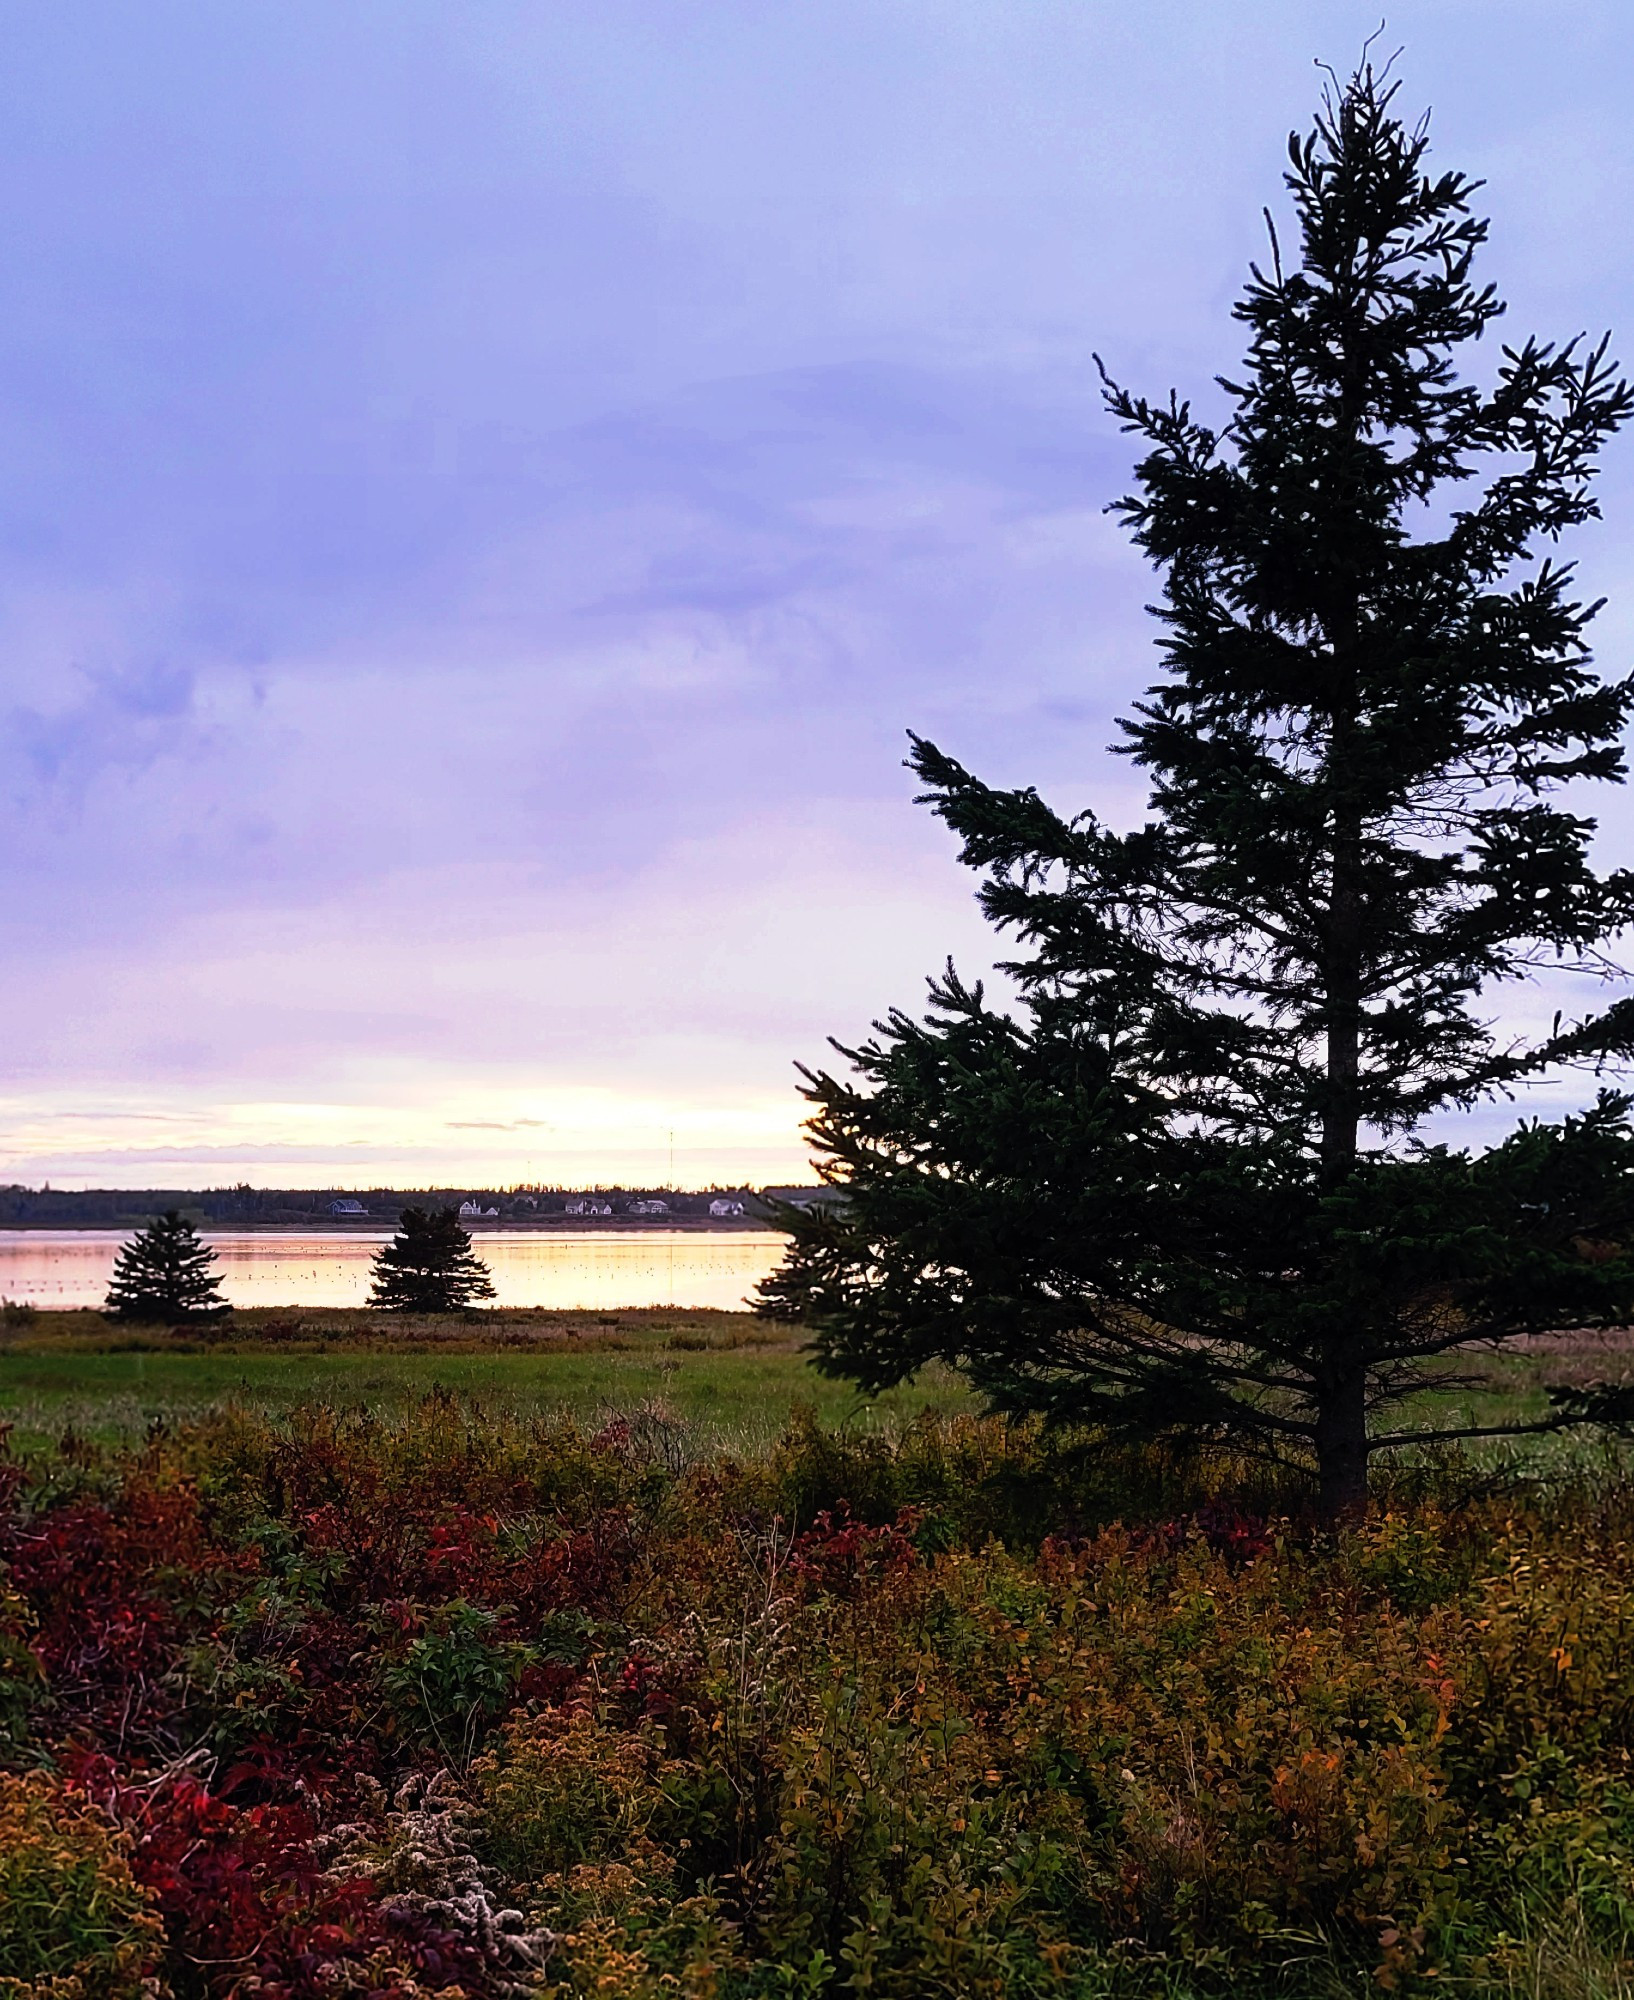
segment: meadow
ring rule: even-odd
[[[66,1428],[100,1442],[138,1440],[153,1421],[180,1421],[228,1405],[285,1413],[314,1401],[386,1414],[403,1411],[432,1391],[447,1390],[513,1416],[563,1416],[582,1422],[623,1410],[682,1426],[691,1446],[762,1448],[775,1440],[797,1407],[809,1406],[824,1423],[872,1429],[932,1408],[949,1412],[974,1406],[950,1371],[934,1370],[912,1387],[874,1398],[817,1375],[806,1363],[797,1331],[743,1313],[667,1307],[613,1312],[491,1309],[476,1315],[387,1316],[356,1309],[247,1309],[222,1322],[180,1329],[129,1326],[88,1311],[39,1312],[14,1307],[0,1329],[0,1422],[10,1422],[19,1447],[54,1439]]]
[[[768,2000],[787,1995],[1010,2000],[1312,2000],[1383,1991],[1609,2000],[1634,1988],[1634,1492],[1618,1455],[1427,1456],[1386,1476],[1369,1522],[1335,1537],[1286,1472],[982,1418],[947,1380],[884,1412],[814,1378],[789,1333],[732,1315],[665,1312],[404,1322],[313,1312],[138,1334],[85,1314],[13,1316],[0,1369],[10,1407],[29,1416],[0,1461],[0,2000],[659,2000]],[[1591,1342],[1509,1362],[1477,1392],[1489,1407],[1529,1407],[1545,1374],[1606,1364]]]
[[[952,1371],[936,1365],[901,1389],[869,1396],[810,1368],[799,1330],[740,1311],[659,1307],[613,1311],[501,1308],[460,1315],[385,1315],[358,1308],[241,1308],[222,1321],[179,1328],[132,1326],[88,1310],[50,1311],[4,1304],[0,1309],[0,1416],[20,1448],[55,1440],[65,1428],[101,1443],[136,1442],[152,1423],[193,1419],[228,1406],[284,1415],[311,1402],[398,1415],[433,1391],[450,1391],[502,1414],[593,1422],[631,1411],[674,1424],[692,1450],[770,1446],[796,1411],[810,1411],[822,1424],[862,1431],[888,1429],[923,1412],[974,1414],[979,1406]],[[1547,1409],[1547,1385],[1620,1379],[1629,1365],[1623,1335],[1581,1333],[1514,1345],[1477,1362],[1473,1382],[1427,1397],[1417,1407],[1441,1420],[1483,1422],[1541,1417]],[[1579,1459],[1580,1448],[1549,1442],[1522,1447],[1521,1458]],[[1490,1449],[1478,1456],[1506,1461],[1514,1452]]]

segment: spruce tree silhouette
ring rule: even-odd
[[[451,1206],[432,1209],[409,1205],[403,1209],[396,1237],[375,1256],[370,1304],[382,1310],[409,1312],[447,1312],[459,1310],[495,1295],[488,1268],[473,1254],[470,1236],[459,1223],[457,1212]]]
[[[218,1315],[231,1310],[220,1294],[214,1252],[200,1240],[192,1224],[173,1208],[138,1232],[118,1253],[104,1311],[131,1320],[189,1319]]]
[[[1422,1123],[1575,1066],[1617,1071],[1634,1051],[1634,1003],[1625,998],[1531,1038],[1493,1032],[1491,988],[1546,967],[1611,978],[1607,942],[1634,918],[1634,874],[1591,867],[1593,822],[1552,794],[1621,778],[1634,683],[1595,678],[1585,636],[1593,615],[1548,545],[1598,512],[1590,489],[1599,449],[1634,407],[1601,342],[1504,346],[1489,390],[1459,380],[1452,363],[1504,310],[1470,272],[1486,233],[1461,174],[1429,172],[1427,130],[1395,115],[1395,87],[1365,64],[1288,146],[1301,255],[1286,269],[1275,238],[1235,310],[1249,348],[1218,431],[1175,395],[1151,404],[1104,377],[1109,410],[1144,446],[1135,493],[1116,508],[1162,577],[1163,678],[1124,724],[1123,752],[1151,776],[1149,823],[1120,835],[1089,812],[1064,819],[1030,790],[997,791],[917,737],[910,762],[983,883],[985,914],[1016,942],[1017,1005],[999,1009],[948,967],[922,1021],[894,1011],[848,1058],[854,1078],[806,1071],[818,1165],[847,1201],[782,1216],[793,1240],[761,1303],[813,1325],[820,1366],[877,1390],[938,1356],[962,1368],[999,1408],[1095,1422],[1138,1437],[1219,1438],[1315,1469],[1328,1515],[1361,1505],[1373,1455],[1404,1445],[1628,1419],[1627,1395],[1562,1391],[1549,1417],[1512,1424],[1401,1415],[1447,1355],[1545,1329],[1626,1325],[1634,1306],[1634,1146],[1627,1097],[1609,1092],[1563,1123],[1529,1122],[1484,1152],[1421,1142]]]

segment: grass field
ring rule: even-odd
[[[631,1413],[672,1428],[687,1453],[761,1450],[781,1433],[796,1408],[810,1408],[824,1425],[864,1433],[887,1430],[927,1409],[947,1415],[976,1410],[979,1401],[946,1368],[932,1367],[907,1387],[872,1398],[814,1371],[798,1331],[741,1312],[663,1307],[612,1312],[497,1309],[466,1315],[390,1317],[357,1309],[246,1309],[203,1329],[132,1328],[85,1310],[38,1313],[11,1307],[0,1324],[0,1418],[21,1450],[60,1436],[66,1430],[108,1444],[140,1438],[154,1421],[174,1422],[232,1405],[279,1416],[311,1403],[397,1415],[434,1390],[449,1391],[503,1416],[568,1416],[584,1425]],[[1547,1413],[1549,1386],[1626,1379],[1634,1369],[1634,1332],[1550,1336],[1443,1366],[1449,1386],[1417,1398],[1402,1414],[1413,1427],[1529,1421]],[[1514,1461],[1535,1472],[1601,1458],[1608,1447],[1598,1434],[1474,1444],[1470,1455],[1489,1464]]]
[[[659,1308],[608,1313],[494,1310],[479,1316],[393,1319],[356,1310],[247,1310],[204,1332],[125,1328],[91,1312],[40,1313],[0,1334],[0,1414],[22,1446],[67,1428],[109,1442],[138,1435],[155,1419],[173,1420],[235,1403],[274,1413],[315,1402],[394,1413],[440,1387],[511,1415],[566,1414],[583,1421],[643,1410],[683,1424],[700,1445],[754,1449],[779,1434],[795,1406],[813,1406],[823,1423],[869,1429],[930,1408],[950,1412],[973,1405],[951,1373],[935,1369],[910,1388],[871,1399],[812,1370],[795,1333],[742,1313]]]
[[[612,1312],[495,1309],[476,1314],[393,1318],[357,1309],[246,1309],[204,1328],[131,1327],[86,1310],[37,1313],[12,1307],[0,1329],[0,1415],[19,1444],[69,1429],[108,1442],[139,1436],[155,1419],[171,1421],[235,1403],[274,1414],[312,1403],[396,1413],[438,1388],[474,1399],[502,1414],[570,1416],[581,1422],[632,1411],[654,1412],[685,1425],[699,1447],[757,1448],[777,1436],[795,1407],[811,1407],[824,1424],[873,1430],[930,1409],[947,1415],[976,1408],[976,1400],[949,1370],[934,1366],[908,1387],[871,1397],[814,1371],[799,1332],[741,1312],[663,1307]],[[1550,1336],[1443,1366],[1449,1384],[1408,1406],[1414,1426],[1530,1420],[1546,1414],[1549,1386],[1626,1379],[1634,1370],[1634,1331]],[[1560,1441],[1525,1448],[1559,1455]]]

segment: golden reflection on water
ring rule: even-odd
[[[476,1231],[473,1246],[491,1270],[499,1305],[572,1309],[665,1305],[735,1309],[778,1261],[783,1239],[771,1231]],[[325,1232],[202,1232],[218,1256],[225,1297],[237,1306],[353,1306],[367,1303],[370,1262],[389,1231],[338,1234]],[[119,1246],[128,1231],[0,1231],[0,1296],[52,1309],[101,1305]]]

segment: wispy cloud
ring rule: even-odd
[[[521,1119],[506,1122],[471,1120],[447,1120],[447,1130],[476,1130],[504,1132],[533,1129],[548,1129],[547,1121],[532,1119]]]

